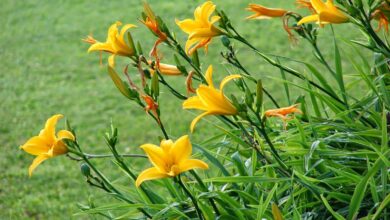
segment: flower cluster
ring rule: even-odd
[[[294,10],[267,7],[257,4],[249,4],[246,9],[251,13],[246,19],[262,21],[266,19],[281,18],[290,39],[304,39],[312,47],[318,66],[306,61],[295,61],[300,70],[287,66],[288,61],[296,60],[263,52],[243,37],[223,10],[219,10],[213,2],[207,1],[195,8],[194,17],[182,20],[176,18],[176,25],[187,35],[184,47],[177,36],[145,1],[140,21],[155,37],[154,45],[148,45],[150,53],[143,53],[142,38],[139,42],[135,36],[136,25],[116,22],[109,27],[106,42],[101,42],[89,36],[82,41],[91,44],[88,50],[109,53],[107,70],[112,81],[126,100],[143,110],[161,132],[159,147],[151,141],[139,147],[147,154],[123,154],[118,147],[118,131],[113,125],[105,135],[105,140],[111,155],[98,155],[85,153],[68,122],[66,130],[55,132],[57,121],[64,116],[58,114],[50,117],[38,136],[33,137],[19,148],[36,157],[29,168],[29,176],[46,159],[65,154],[74,160],[82,162],[81,169],[87,183],[106,192],[137,210],[138,217],[163,219],[223,219],[233,216],[243,219],[312,219],[317,218],[334,219],[366,219],[387,217],[389,199],[388,174],[389,160],[388,133],[390,101],[389,97],[390,47],[386,37],[389,24],[390,4],[386,1],[350,1],[296,0],[296,5],[308,14],[302,15]],[[363,31],[366,41],[351,41],[370,50],[374,57],[373,66],[361,55],[364,65],[358,65],[354,57],[349,59],[358,73],[348,76],[359,79],[349,84],[344,81],[343,65],[346,65],[335,38],[334,47],[334,61],[329,62],[318,43],[319,34],[332,24],[346,24]],[[183,110],[193,109],[203,111],[187,125],[189,130],[176,139],[168,132],[159,107],[167,104],[160,87],[181,101],[181,106]],[[247,68],[246,60],[242,60],[234,42],[243,45],[266,63],[274,67],[282,75],[277,84],[277,91],[269,92],[266,78],[250,72],[261,68]],[[118,187],[116,182],[110,180],[90,159],[110,157],[126,175],[135,187]],[[206,57],[210,44],[219,37],[224,48],[221,54],[230,71],[223,76],[220,70],[214,72],[213,65],[201,60],[204,48]],[[191,142],[189,136],[195,132],[195,126],[206,116],[213,116],[222,123],[213,124],[221,134],[214,136],[204,129],[194,134],[204,134],[204,142],[197,144]],[[152,166],[144,170],[136,168],[127,158],[148,158]],[[159,47],[165,47],[173,52],[174,63],[162,63],[163,57]],[[350,87],[365,83],[364,97],[360,99]],[[118,55],[128,63],[124,66],[115,65],[115,60]],[[274,98],[286,92],[286,101]],[[214,83],[215,78],[222,79],[218,88]],[[153,184],[167,190],[156,191]],[[104,215],[90,206],[89,211]],[[132,80],[136,76],[140,78],[140,82]],[[228,83],[232,90],[224,89]],[[382,28],[384,36],[378,36]],[[373,28],[375,21],[379,26]],[[371,194],[366,190],[370,186]]]

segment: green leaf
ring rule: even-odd
[[[230,174],[220,161],[211,154],[206,150],[200,146],[196,144],[193,144],[193,147],[198,150],[201,151],[204,156],[212,163],[220,169],[223,174],[223,175],[227,176],[231,176]]]
[[[218,195],[217,200],[220,203],[225,204],[225,206],[221,206],[226,210],[230,210],[230,212],[233,212],[236,219],[244,220],[246,219],[241,209],[243,209],[243,206],[231,197],[222,192],[217,192]],[[230,206],[231,208],[232,209],[227,209],[226,205]]]
[[[257,219],[262,219],[266,210],[270,203],[278,187],[278,184],[275,184],[274,186],[268,194],[266,198],[265,202],[263,202],[263,195],[261,196],[259,205],[257,215]]]
[[[334,211],[330,205],[327,200],[323,195],[323,194],[320,195],[322,202],[323,200],[323,203],[327,209],[333,216],[334,217],[338,220],[345,220],[345,218],[338,213]]]
[[[372,218],[374,220],[378,218],[382,212],[384,208],[385,209],[387,207],[390,202],[390,194],[388,194],[383,201],[382,201],[377,210]]]
[[[240,157],[240,155],[238,151],[234,152],[236,153],[233,153],[231,157],[232,159],[233,164],[234,164],[238,171],[241,176],[246,176],[248,175],[246,171],[245,166],[243,162]]]
[[[348,220],[354,220],[357,215],[360,208],[361,203],[364,197],[369,180],[375,173],[377,173],[380,168],[385,164],[383,162],[379,157],[369,171],[367,173],[359,183],[356,187],[353,194],[349,208]]]
[[[216,177],[203,180],[204,182],[221,183],[267,183],[273,183],[289,181],[291,179],[289,178],[271,178],[256,176],[233,176],[229,177]]]

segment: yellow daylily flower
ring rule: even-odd
[[[126,43],[127,36],[126,34],[127,30],[136,26],[132,24],[125,24],[119,31],[119,27],[123,24],[118,21],[116,23],[112,24],[108,30],[106,42],[100,42],[96,40],[91,36],[88,36],[84,41],[92,44],[88,50],[88,52],[95,51],[102,51],[107,52],[111,54],[108,60],[111,67],[115,66],[115,61],[114,59],[116,55],[128,57],[134,55],[135,49],[130,46]]]
[[[171,140],[162,140],[159,146],[151,144],[145,144],[140,147],[144,150],[154,167],[147,169],[140,173],[140,174],[136,180],[136,186],[139,187],[144,181],[163,178],[170,177],[174,177],[178,175],[183,172],[193,169],[197,168],[204,169],[208,169],[208,165],[204,162],[200,160],[196,159],[190,159],[192,152],[192,145],[189,139],[188,135],[184,135],[174,142]]]
[[[319,25],[323,26],[324,24],[333,23],[335,24],[348,22],[349,18],[334,5],[333,0],[329,0],[325,3],[321,0],[311,0],[311,4],[315,11],[315,14],[302,18],[298,23],[298,25],[305,23],[313,22],[317,22]]]
[[[185,46],[185,50],[188,54],[192,54],[196,50],[199,48],[204,47],[207,53],[208,45],[213,37],[224,34],[221,30],[214,26],[214,23],[218,21],[221,18],[218,16],[211,16],[214,11],[216,7],[211,1],[208,1],[197,7],[194,13],[194,19],[186,19],[182,21],[176,20],[177,25],[186,33],[189,35],[188,39]]]
[[[29,176],[31,176],[36,167],[40,164],[47,159],[60,155],[65,154],[69,151],[63,141],[65,139],[75,140],[74,135],[69,131],[65,130],[61,130],[55,135],[55,128],[58,120],[64,117],[60,113],[49,118],[46,122],[44,129],[41,130],[38,136],[35,136],[29,139],[24,145],[20,146],[21,149],[30,154],[37,156],[33,161],[29,168]]]
[[[246,19],[269,19],[277,17],[283,17],[287,12],[288,11],[283,9],[277,8],[268,8],[261,5],[255,4],[249,4],[247,10],[256,13],[252,15],[247,17]]]
[[[212,78],[212,74],[213,70],[211,64],[206,71],[206,80],[208,85],[201,84],[196,91],[197,96],[191,97],[183,102],[183,109],[194,109],[203,110],[204,112],[193,120],[190,127],[192,133],[197,122],[203,117],[207,115],[233,115],[237,114],[237,110],[224,94],[223,89],[227,82],[234,79],[240,78],[241,76],[237,74],[235,75],[230,75],[224,78],[221,83],[219,90],[215,88],[213,82]]]

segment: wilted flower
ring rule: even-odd
[[[192,152],[192,145],[187,135],[181,137],[174,142],[171,140],[162,140],[159,146],[151,144],[145,144],[140,147],[144,150],[154,167],[144,170],[138,177],[136,181],[136,187],[140,186],[144,181],[163,178],[170,177],[174,177],[178,175],[183,172],[193,169],[197,168],[204,169],[208,169],[208,165],[204,162],[200,160],[196,159],[190,159]]]
[[[240,78],[240,75],[231,75],[224,78],[221,83],[219,90],[215,88],[213,83],[212,76],[212,66],[210,65],[206,72],[206,80],[208,85],[201,84],[196,91],[197,96],[191,97],[183,102],[183,109],[196,109],[201,110],[205,112],[198,116],[192,121],[191,126],[191,131],[193,131],[196,124],[201,118],[207,115],[233,115],[237,114],[237,109],[233,105],[226,97],[223,92],[224,87],[230,80]]]
[[[144,4],[144,11],[146,15],[146,18],[141,22],[150,29],[158,38],[155,43],[150,53],[150,55],[157,58],[157,48],[159,44],[167,40],[167,35],[159,29],[159,26],[154,13],[150,7],[145,1]]]
[[[30,154],[37,156],[33,161],[29,168],[29,175],[31,176],[36,167],[44,161],[48,159],[60,155],[65,154],[69,151],[63,141],[64,139],[75,140],[74,135],[70,131],[64,130],[60,130],[56,135],[55,128],[58,120],[63,117],[60,113],[49,118],[46,123],[44,129],[41,130],[38,136],[35,136],[30,139],[23,145],[19,147]]]
[[[116,23],[112,24],[108,30],[106,42],[100,42],[96,40],[91,36],[88,36],[84,41],[92,44],[88,50],[88,52],[95,51],[103,51],[112,54],[108,59],[110,67],[113,67],[115,63],[114,59],[116,55],[129,57],[135,54],[135,50],[132,46],[127,44],[125,39],[127,39],[126,34],[127,30],[136,26],[132,24],[127,24],[122,27],[120,32],[118,28],[123,24],[118,21]]]
[[[208,45],[213,37],[223,34],[221,30],[214,26],[214,23],[218,21],[221,18],[218,16],[213,16],[210,18],[216,7],[211,1],[208,1],[197,7],[194,13],[194,19],[186,19],[182,21],[176,20],[177,25],[186,33],[189,35],[188,39],[186,43],[185,50],[188,54],[192,54],[196,50],[199,48],[204,47],[207,53]]]
[[[277,8],[268,8],[261,5],[255,4],[249,4],[247,10],[256,13],[246,18],[247,19],[269,19],[277,17],[283,17],[287,12],[288,11],[283,9]]]
[[[379,30],[384,29],[388,34],[389,30],[389,23],[390,7],[389,3],[384,2],[378,9],[376,9],[371,15],[371,19],[374,19],[378,21],[378,28],[375,30],[377,31],[381,31]]]
[[[302,111],[297,108],[298,104],[294,104],[296,105],[292,105],[292,106],[275,109],[268,110],[265,112],[265,116],[268,117],[278,117],[282,119],[284,124],[284,128],[286,128],[286,123],[290,118],[287,117],[287,115],[294,113],[302,114]]]
[[[339,23],[344,23],[346,22],[350,19],[334,5],[333,0],[329,0],[325,3],[321,0],[311,0],[312,7],[315,9],[315,14],[302,18],[298,23],[298,25],[305,23],[313,22],[317,22],[321,27],[325,24],[332,23],[338,24]]]
[[[193,87],[192,84],[193,80],[192,79],[195,72],[194,71],[190,71],[190,72],[186,78],[186,82],[185,80],[187,94],[194,93],[196,93],[196,91]]]

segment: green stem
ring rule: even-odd
[[[344,105],[345,105],[345,103],[335,95],[325,89],[313,81],[310,80],[306,78],[306,77],[294,70],[286,67],[273,60],[272,59],[261,52],[255,47],[252,45],[246,40],[240,36],[236,36],[228,36],[248,46],[270,64],[281,69],[282,69],[288,73],[291,74],[296,77],[309,82],[312,85],[328,95],[340,103]]]
[[[209,192],[208,188],[206,186],[203,182],[202,180],[194,170],[190,170],[189,172],[193,175],[199,184],[202,189],[206,192]],[[214,198],[209,198],[210,203],[212,206],[217,216],[221,215],[220,214],[220,213],[213,199]]]
[[[75,146],[78,148],[79,152],[74,151],[70,150],[70,152],[75,154],[83,158],[83,162],[84,160],[88,165],[95,173],[97,175],[98,175],[101,180],[109,187],[108,191],[109,190],[113,191],[115,194],[116,195],[123,200],[131,204],[134,204],[134,202],[128,199],[114,187],[108,179],[95,167],[93,163],[91,163],[87,156],[85,156],[77,142],[74,142]],[[142,208],[138,208],[139,211],[149,218],[152,218],[152,216],[143,209]]]
[[[204,220],[203,216],[199,207],[196,199],[195,198],[187,188],[183,182],[182,181],[180,175],[176,178],[175,178],[176,180],[185,192],[190,198],[192,202],[193,203],[198,216],[200,220]]]
[[[88,159],[103,158],[107,158],[115,156],[111,154],[103,155],[90,154],[84,153],[84,154]],[[119,154],[120,157],[124,157],[141,158],[147,158],[147,156],[138,154]]]

